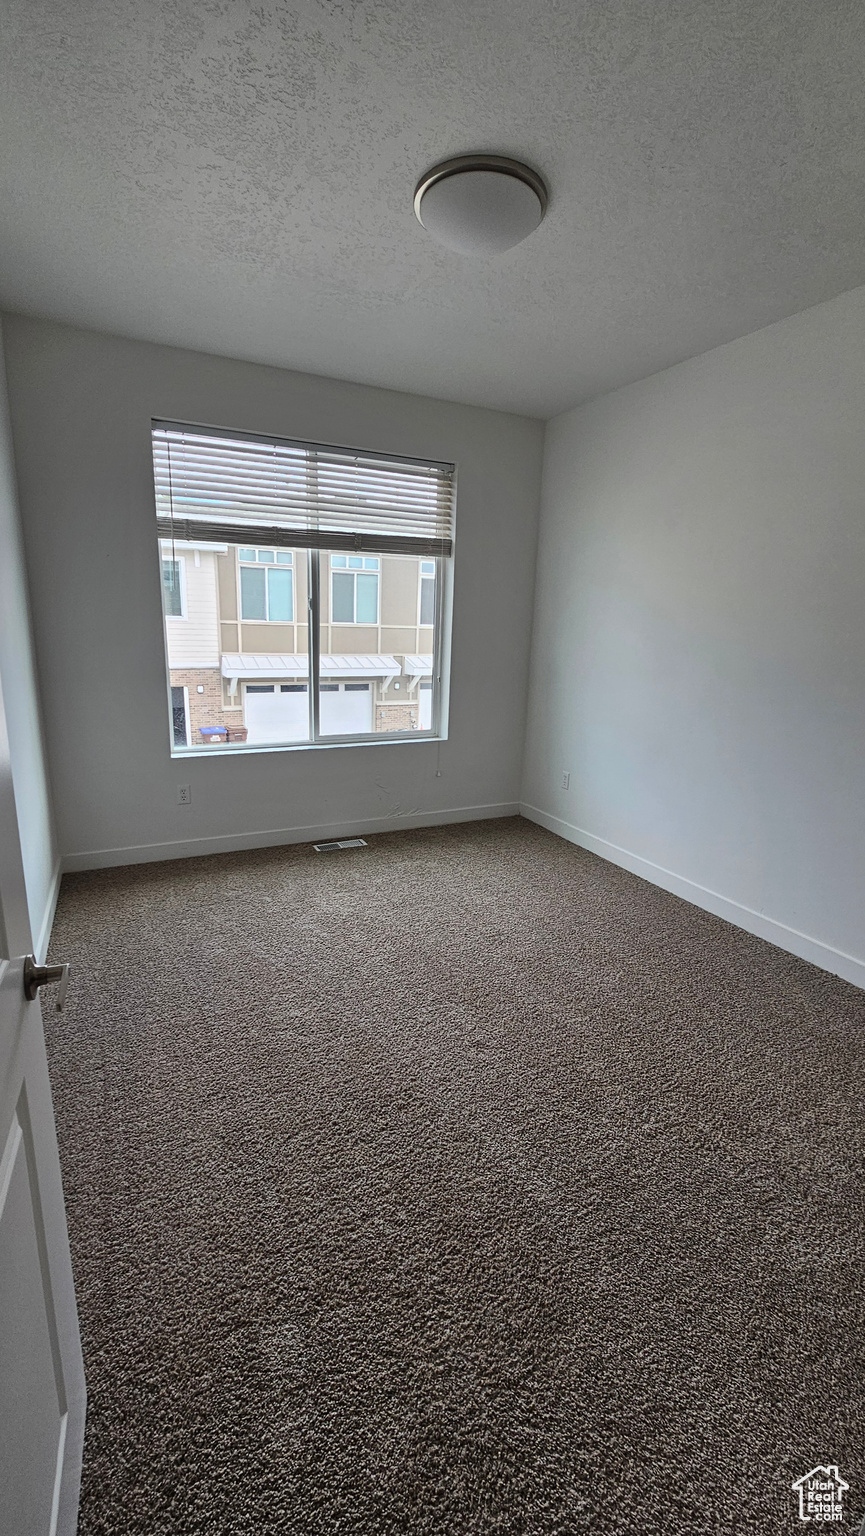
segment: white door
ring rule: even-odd
[[[419,730],[430,730],[432,725],[432,683],[421,682],[419,686]]]
[[[319,707],[320,732],[324,735],[345,735],[370,733],[373,727],[372,716],[372,684],[368,682],[359,683],[321,684]]]
[[[299,684],[276,684],[247,685],[244,691],[244,721],[248,731],[248,744],[280,744],[309,740],[309,707],[307,686]]]
[[[39,1000],[26,1000],[23,980],[24,958],[32,947],[10,766],[5,713],[0,689],[0,1536],[72,1536],[76,1526],[85,1412],[85,1388],[58,1155]],[[51,988],[47,989],[45,1006],[54,1007]]]

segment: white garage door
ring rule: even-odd
[[[320,730],[323,735],[347,735],[371,732],[373,727],[372,718],[372,682],[358,683],[320,684]]]
[[[244,692],[244,719],[248,732],[248,744],[280,744],[309,740],[308,690],[306,684],[300,685],[271,684],[267,685],[246,685]]]

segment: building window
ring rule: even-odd
[[[432,626],[435,622],[435,600],[436,596],[435,561],[420,561],[419,624],[423,626]]]
[[[336,623],[378,624],[379,619],[379,578],[380,562],[378,558],[333,553],[331,557],[331,622]]]
[[[342,744],[443,735],[441,658],[448,653],[442,628],[448,611],[454,511],[454,466],[162,422],[153,424],[157,532],[162,555],[166,652],[171,685],[186,684],[184,746],[177,693],[172,696],[171,748],[175,753]],[[194,622],[180,625],[170,622],[185,613],[187,580]]]
[[[239,554],[241,617],[244,621],[257,620],[272,622],[292,622],[294,618],[294,590],[293,554],[290,550],[241,548]]]
[[[182,559],[162,556],[163,605],[166,617],[185,617]]]

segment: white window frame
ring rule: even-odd
[[[379,627],[381,623],[382,567],[382,556],[361,555],[356,557],[349,550],[341,554],[335,551],[330,554],[329,610],[331,626],[344,626]],[[355,616],[352,620],[335,619],[333,615],[333,578],[335,574],[356,576],[365,574],[377,576],[377,589],[376,618],[372,620],[358,620],[356,616],[357,610],[357,587],[354,581],[353,609]],[[375,571],[348,567],[334,567],[333,562],[335,558],[351,558],[376,559],[377,567]]]
[[[321,684],[320,662],[321,610],[320,600],[321,558],[327,559],[327,570],[332,571],[331,558],[333,551],[309,550],[310,635],[310,742],[301,745],[317,749],[323,746],[363,745],[446,739],[445,704],[443,682],[443,664],[445,656],[445,594],[454,558],[420,556],[435,559],[436,603],[433,637],[432,683],[433,689],[431,724],[427,731],[374,732],[346,736],[320,735],[318,689],[314,685],[315,675]],[[383,569],[380,565],[379,598],[380,603]],[[377,690],[373,687],[373,710],[377,705]],[[374,684],[382,679],[369,679]]]
[[[297,624],[297,593],[295,551],[291,551],[292,563],[272,561],[243,561],[240,557],[240,546],[237,550],[236,570],[238,622],[245,624]],[[291,572],[291,594],[292,618],[288,619],[252,619],[243,616],[243,606],[241,572],[242,567],[266,570],[273,568]],[[265,575],[265,604],[269,615],[269,587]],[[242,548],[269,548],[273,546],[259,546],[247,545]]]
[[[160,543],[160,576],[163,611],[166,621],[171,622],[185,621],[188,617],[186,570],[185,556],[177,553],[171,554],[170,547],[166,549]],[[180,614],[169,614],[165,609],[165,589],[163,564],[172,562],[178,565],[181,608]]]
[[[435,559],[423,557],[420,561],[418,579],[417,616],[417,628],[430,628],[429,623],[422,620],[422,594],[424,581],[432,580],[434,584],[434,608],[433,627],[435,628],[436,622],[439,575],[438,565]],[[432,576],[425,574],[423,568],[424,564],[431,564],[433,568]]]
[[[309,673],[295,681],[306,682],[309,706],[309,739],[301,742],[254,744],[231,743],[216,750],[195,744],[182,748],[171,745],[171,756],[220,756],[266,752],[282,752],[329,749],[335,747],[381,745],[446,739],[445,659],[448,654],[449,639],[445,626],[452,574],[452,557],[421,557],[435,559],[436,607],[433,635],[432,685],[433,689],[431,724],[427,730],[358,733],[342,736],[320,733],[319,692],[314,682],[316,676],[322,681],[320,669],[322,618],[320,596],[322,560],[326,560],[329,572],[331,551],[310,549],[306,551],[308,562],[309,622]],[[244,692],[248,683],[259,686],[272,684],[276,692],[284,679],[272,678],[242,679]],[[377,704],[377,678],[370,678],[374,710]],[[300,551],[295,549],[292,569],[297,570]],[[379,597],[383,571],[379,566]],[[353,681],[328,678],[324,681]],[[269,622],[249,620],[243,623]]]
[[[309,703],[309,740],[253,744],[234,742],[215,751],[192,741],[184,748],[174,746],[171,707],[168,712],[170,756],[234,756],[245,753],[306,751],[351,746],[405,744],[411,741],[439,741],[446,740],[449,708],[450,626],[454,561],[453,545],[450,541],[448,553],[429,555],[387,546],[370,549],[357,545],[340,548],[332,542],[323,549],[306,540],[299,546],[286,542],[278,546],[293,550],[291,566],[274,561],[273,565],[296,572],[303,552],[307,557],[307,598],[303,613],[298,612],[296,579],[292,583],[293,620],[242,620],[239,552],[241,548],[269,549],[273,546],[263,538],[260,544],[232,539],[223,543],[218,536],[227,523],[224,518],[215,536],[209,522],[202,528],[203,538],[190,537],[189,530],[195,523],[183,521],[184,537],[176,542],[185,550],[209,549],[226,554],[232,547],[236,549],[238,623],[253,624],[291,623],[308,627],[309,665],[306,681]],[[378,583],[376,620],[352,621],[352,627],[372,629],[381,627],[384,560],[391,554],[400,557],[411,552],[419,562],[433,561],[435,568],[435,611],[433,628],[432,687],[432,716],[429,729],[404,731],[355,733],[345,736],[321,735],[319,716],[319,691],[322,632],[323,626],[336,627],[350,624],[347,620],[334,621],[332,617],[332,586],[330,590],[327,617],[322,612],[322,561],[327,561],[326,570],[332,570],[331,555],[342,552],[349,556],[362,553],[365,558],[376,558]],[[157,501],[158,528],[157,545],[160,561],[160,598],[163,592],[162,558],[178,560],[181,573],[181,600],[184,619],[187,614],[187,600],[185,555],[173,551],[173,535],[168,539],[162,525],[169,521],[160,513]],[[382,678],[370,676],[372,703],[375,710]],[[261,678],[238,679],[243,683],[274,683],[275,690],[279,685],[279,679]],[[169,707],[171,702],[169,661],[166,635],[166,675]],[[185,701],[188,737],[192,735],[187,697]],[[418,601],[418,621],[420,617],[420,568],[419,564]],[[264,529],[250,524],[250,532],[263,533]],[[166,614],[162,603],[163,621],[180,616]],[[244,434],[222,432],[223,436],[233,438]],[[207,433],[210,429],[202,426],[201,431]],[[215,428],[217,437],[221,429]]]

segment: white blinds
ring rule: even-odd
[[[152,432],[157,524],[160,534],[184,540],[361,550],[422,555],[449,555],[452,549],[455,469],[451,464],[384,457],[315,444],[250,436],[166,422],[154,422]]]

